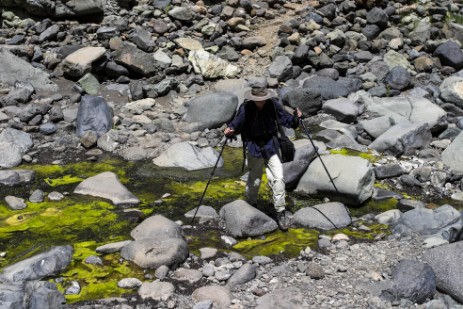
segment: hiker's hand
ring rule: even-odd
[[[235,134],[235,130],[229,127],[228,127],[224,130],[224,134],[227,136],[229,136],[229,137],[234,135]]]
[[[299,118],[303,117],[302,116],[302,113],[299,108],[295,108],[297,109],[294,111],[294,116],[298,117]]]

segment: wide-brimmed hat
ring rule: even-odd
[[[251,89],[250,89],[244,93],[244,97],[249,100],[256,101],[262,101],[275,97],[277,97],[277,92],[272,89],[268,89],[267,87],[267,83],[262,81],[257,81],[259,82],[253,82],[251,85]]]

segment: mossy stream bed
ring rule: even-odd
[[[99,245],[130,239],[130,231],[145,218],[154,214],[161,214],[173,220],[181,220],[188,225],[190,221],[183,216],[186,212],[196,207],[208,181],[211,169],[189,172],[179,169],[163,169],[155,167],[151,162],[127,162],[118,158],[104,156],[95,162],[83,161],[59,165],[21,165],[17,169],[31,169],[36,171],[35,179],[29,184],[12,187],[0,187],[1,197],[11,195],[25,199],[28,206],[22,210],[10,210],[2,197],[0,201],[0,252],[6,252],[6,256],[0,259],[0,269],[58,245],[72,245],[75,251],[72,263],[58,278],[48,278],[64,291],[71,281],[78,281],[82,289],[79,295],[65,295],[69,303],[99,298],[124,295],[134,293],[117,287],[117,283],[121,278],[134,277],[144,281],[147,275],[154,275],[154,270],[144,270],[129,262],[122,260],[118,253],[101,255],[94,251]],[[284,258],[295,256],[307,247],[315,248],[320,231],[300,228],[291,229],[288,233],[277,232],[254,239],[242,239],[233,248],[227,247],[219,237],[226,232],[218,226],[196,225],[185,228],[185,235],[192,253],[197,253],[200,247],[214,247],[223,252],[235,250],[248,257],[256,255],[278,255]],[[240,180],[242,159],[241,149],[227,148],[224,152],[225,166],[216,170],[202,203],[218,210],[226,203],[244,197],[244,182]],[[141,200],[140,205],[133,209],[114,206],[110,201],[94,197],[73,194],[74,189],[82,180],[106,171],[114,172],[126,187]],[[352,227],[328,233],[344,232],[359,241],[371,240],[379,233],[389,233],[386,226],[376,225],[368,232],[361,232]],[[380,202],[371,201],[362,207],[351,210],[353,216],[395,208],[396,200],[390,199]],[[41,203],[30,203],[28,198],[34,189],[41,189],[47,194],[55,190],[65,195],[61,201],[52,201],[47,198]],[[293,196],[296,209],[320,203],[319,199],[311,199]],[[104,265],[92,265],[84,262],[87,257],[93,255],[100,256]],[[262,186],[262,202],[271,197],[267,186]]]

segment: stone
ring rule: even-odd
[[[422,255],[423,261],[430,265],[434,272],[436,277],[436,285],[439,290],[451,296],[452,298],[461,303],[463,302],[463,282],[462,278],[463,274],[461,267],[460,257],[463,251],[463,242],[457,242],[451,244],[439,246],[428,250]]]
[[[225,221],[225,224],[228,231],[233,237],[259,236],[273,231],[277,229],[277,223],[274,221],[264,213],[253,207],[243,200],[237,200],[227,204],[222,207],[219,212],[220,217]]]
[[[0,66],[2,69],[0,73],[0,82],[4,85],[13,86],[18,81],[26,81],[32,84],[35,90],[39,92],[58,92],[58,86],[49,79],[49,75],[43,71],[37,68],[35,68],[29,63],[19,57],[14,55],[4,47],[0,46]]]
[[[128,260],[143,268],[155,269],[163,265],[170,267],[174,267],[185,261],[189,254],[187,242],[180,238],[167,238],[163,239],[149,238],[144,238],[132,242],[122,248],[121,255],[124,259]]]
[[[227,282],[226,286],[230,288],[232,290],[239,286],[240,286],[252,280],[256,277],[256,272],[258,267],[259,266],[255,264],[251,264],[247,263],[240,267],[227,281]]]
[[[24,203],[24,199],[13,196],[6,196],[5,199],[5,201],[10,209],[14,210],[18,210],[25,209],[27,206],[25,202]]]
[[[63,71],[70,76],[75,78],[79,78],[83,76],[87,73],[91,72],[92,68],[92,64],[101,58],[105,53],[106,49],[102,47],[95,47],[87,46],[79,49],[66,57],[63,62]]]
[[[170,220],[161,215],[155,215],[146,219],[131,231],[130,235],[136,240],[139,240],[145,238],[177,238],[181,239],[183,234],[181,226]]]
[[[4,268],[0,274],[0,280],[5,283],[10,283],[14,284],[21,283],[32,280],[39,280],[43,278],[58,274],[66,268],[72,260],[73,250],[72,246],[56,246],[58,247],[53,247],[49,250],[43,253],[38,254],[26,259]]]
[[[109,172],[104,172],[94,176],[90,177],[81,182],[75,189],[74,193],[78,194],[89,195],[105,198],[110,200],[116,205],[123,205],[128,204],[135,205],[140,203],[140,200],[130,192],[119,181],[116,174]]]
[[[213,92],[198,97],[188,102],[188,106],[187,111],[181,120],[188,123],[195,124],[194,129],[196,131],[201,131],[205,129],[212,129],[220,127],[222,124],[231,120],[238,106],[238,98],[236,95],[226,92]]]
[[[234,78],[240,73],[240,69],[236,66],[231,64],[227,61],[204,50],[191,50],[187,59],[191,62],[196,73],[201,74],[206,78],[212,79],[219,78]]]
[[[142,299],[151,299],[157,301],[166,301],[170,299],[174,295],[175,289],[174,285],[169,282],[145,282],[139,287],[138,293]]]
[[[102,97],[84,95],[78,109],[77,115],[76,126],[77,136],[82,137],[86,131],[93,131],[99,136],[100,136],[107,132],[112,128],[113,124],[112,118],[113,114],[105,99]]]
[[[196,303],[207,300],[211,300],[213,303],[213,308],[224,309],[228,308],[231,304],[232,299],[232,295],[229,289],[222,286],[212,285],[210,286],[204,286],[197,289],[193,291],[192,296],[194,302]]]
[[[359,157],[350,157],[339,155],[329,155],[323,157],[324,166],[329,166],[329,170],[331,177],[336,177],[335,182],[337,190],[335,190],[326,171],[318,158],[311,163],[296,187],[295,191],[304,194],[336,194],[337,191],[341,194],[336,198],[349,205],[359,205],[371,197],[373,193],[373,186],[375,178],[371,164],[366,160]]]
[[[222,157],[217,162],[218,154],[212,147],[199,148],[187,142],[181,142],[171,146],[157,157],[153,159],[153,163],[158,166],[165,167],[180,167],[190,171],[212,167],[217,163],[217,165],[219,167],[223,166],[224,162]],[[183,160],[186,157],[190,159],[187,161]]]
[[[347,209],[342,203],[336,202],[332,202],[330,203],[320,204],[310,207],[306,207],[299,210],[293,215],[293,219],[294,223],[304,227],[311,228],[316,228],[324,230],[327,230],[335,228],[340,228],[348,226],[352,223],[352,219],[351,219]]]

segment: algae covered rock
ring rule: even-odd
[[[277,226],[276,222],[259,210],[253,207],[243,200],[237,200],[223,206],[220,210],[219,215],[225,222],[228,231],[232,236],[236,237],[259,236],[276,230]]]

